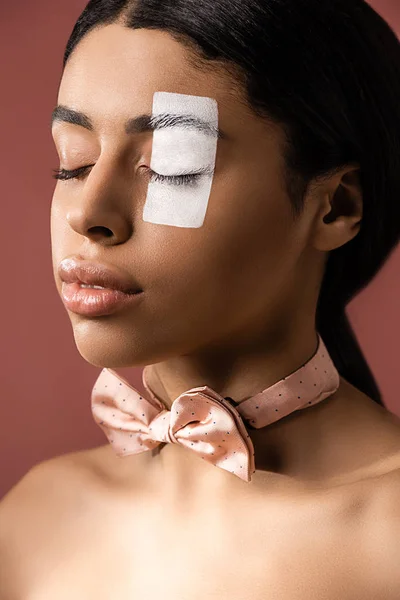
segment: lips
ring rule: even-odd
[[[127,294],[134,294],[142,291],[137,282],[131,277],[121,271],[117,268],[102,264],[69,258],[62,261],[59,266],[58,272],[62,281],[66,283],[75,283],[100,286],[110,290],[115,290],[123,292]]]

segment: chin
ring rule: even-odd
[[[76,347],[83,359],[93,366],[101,368],[140,368],[192,352],[192,347],[189,342],[193,340],[193,333],[186,337],[185,343],[180,332],[171,327],[163,328],[153,324],[146,327],[146,323],[130,323],[128,319],[117,319],[113,316],[94,319],[82,318],[76,319],[74,315],[71,319]]]
[[[74,338],[77,350],[84,360],[93,366],[101,368],[109,368],[142,367],[153,362],[154,358],[148,337],[144,345],[142,340],[138,338],[137,332],[133,331],[126,326],[119,331],[114,330],[111,332],[108,327],[102,327],[101,322],[84,320],[74,325],[73,330]]]

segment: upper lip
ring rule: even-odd
[[[142,291],[137,283],[130,277],[122,273],[115,267],[110,267],[103,264],[69,258],[62,261],[59,266],[58,272],[61,280],[67,283],[73,283],[77,282],[89,285],[94,285],[101,286],[108,289],[118,290],[127,293],[136,293]]]

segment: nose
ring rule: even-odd
[[[70,227],[77,233],[91,240],[104,245],[115,245],[125,242],[132,234],[133,227],[132,222],[132,205],[131,192],[127,193],[127,186],[118,175],[117,168],[113,170],[111,165],[106,169],[98,163],[91,170],[84,183],[74,197],[67,212],[66,219]]]
[[[131,230],[126,219],[114,212],[102,210],[90,210],[79,208],[69,212],[67,216],[67,220],[70,226],[74,231],[91,240],[106,245],[115,245],[125,242],[131,235]]]

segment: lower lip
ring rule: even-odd
[[[79,283],[62,283],[62,297],[65,307],[72,312],[85,316],[102,316],[112,314],[126,307],[131,307],[138,303],[143,296],[143,292],[128,294],[120,291],[108,289],[82,288]]]

